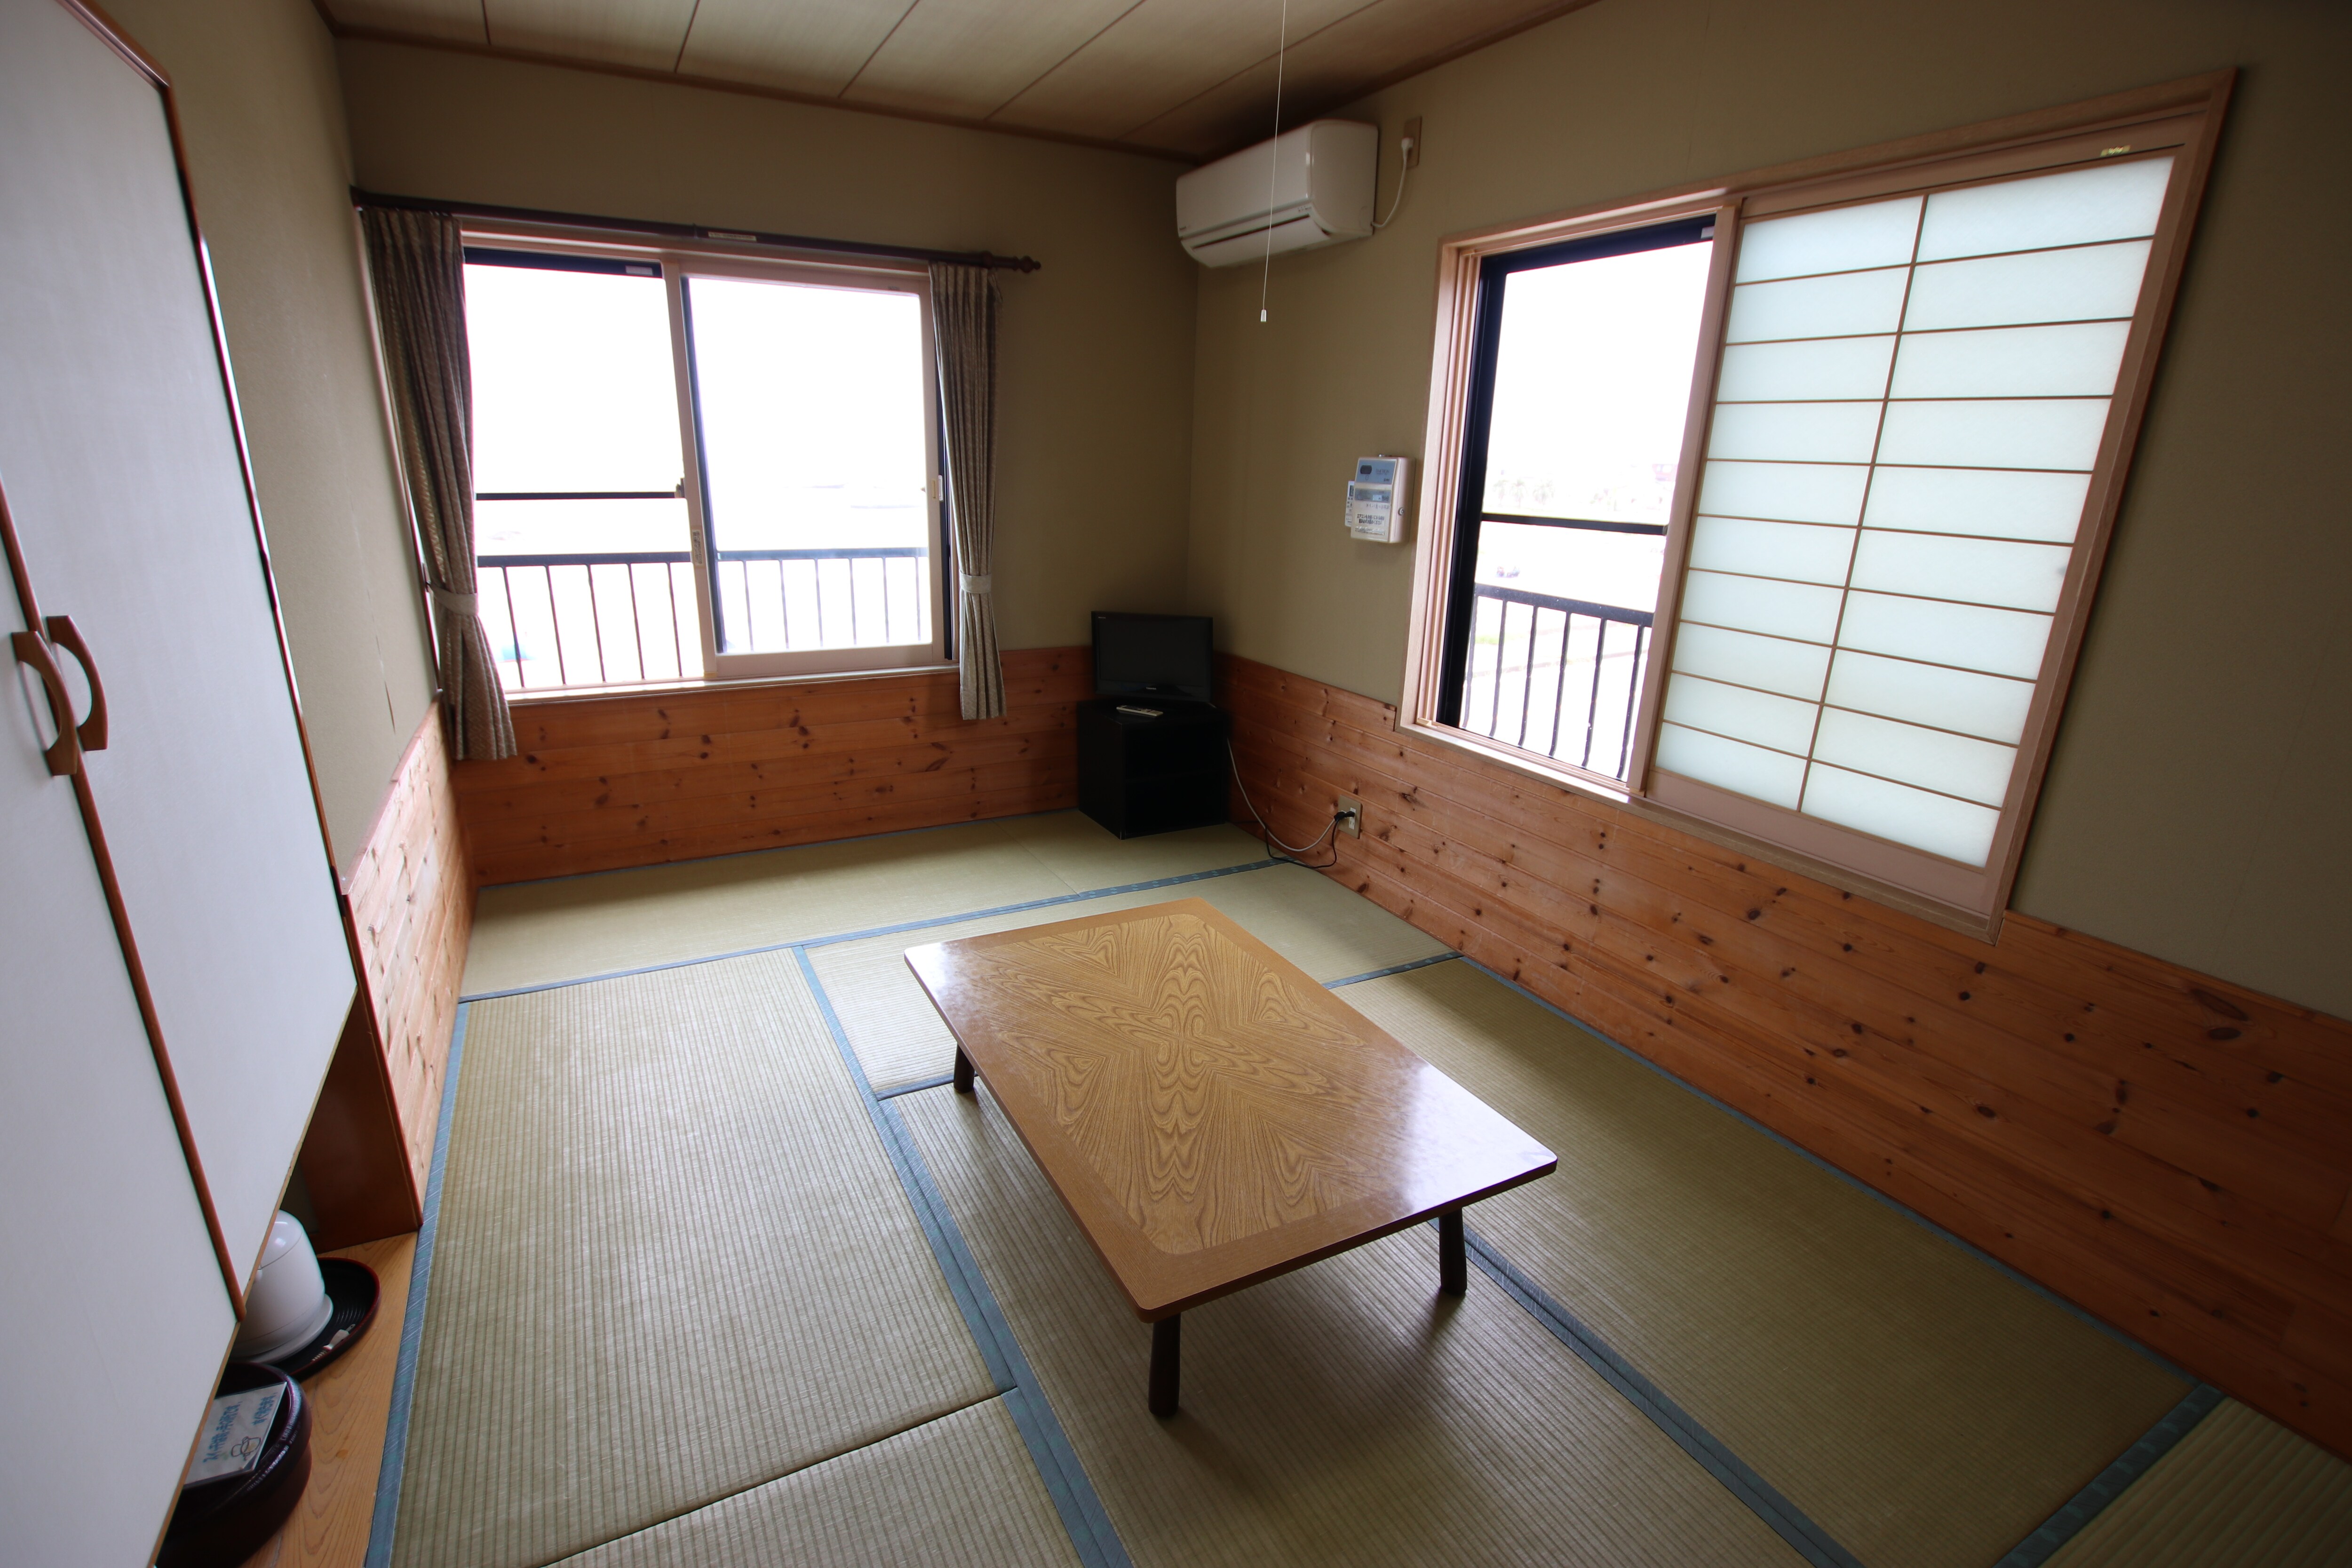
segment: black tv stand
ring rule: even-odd
[[[1077,717],[1079,808],[1120,839],[1229,821],[1225,713],[1211,704],[1153,697],[1110,697],[1081,702]],[[1160,710],[1157,718],[1119,712],[1120,706]]]

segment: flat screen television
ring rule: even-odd
[[[1212,618],[1202,616],[1097,612],[1093,614],[1094,688],[1098,695],[1208,702],[1212,696]]]

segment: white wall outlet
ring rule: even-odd
[[[1362,803],[1354,797],[1343,795],[1337,798],[1332,808],[1338,819],[1338,831],[1351,837],[1360,837],[1362,826]]]

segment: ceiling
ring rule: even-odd
[[[1271,132],[1284,0],[318,0],[337,32],[747,88],[789,98],[1203,159],[1255,142]],[[1582,0],[1289,0],[1281,88],[1285,126],[1586,3]]]

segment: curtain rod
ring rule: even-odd
[[[1029,257],[1005,257],[988,252],[960,252],[635,219],[386,195],[353,187],[351,195],[354,207],[445,213],[455,216],[505,220],[645,236],[745,243],[793,250],[831,252],[931,262],[948,262],[1027,272],[1038,271],[1042,264]]]

